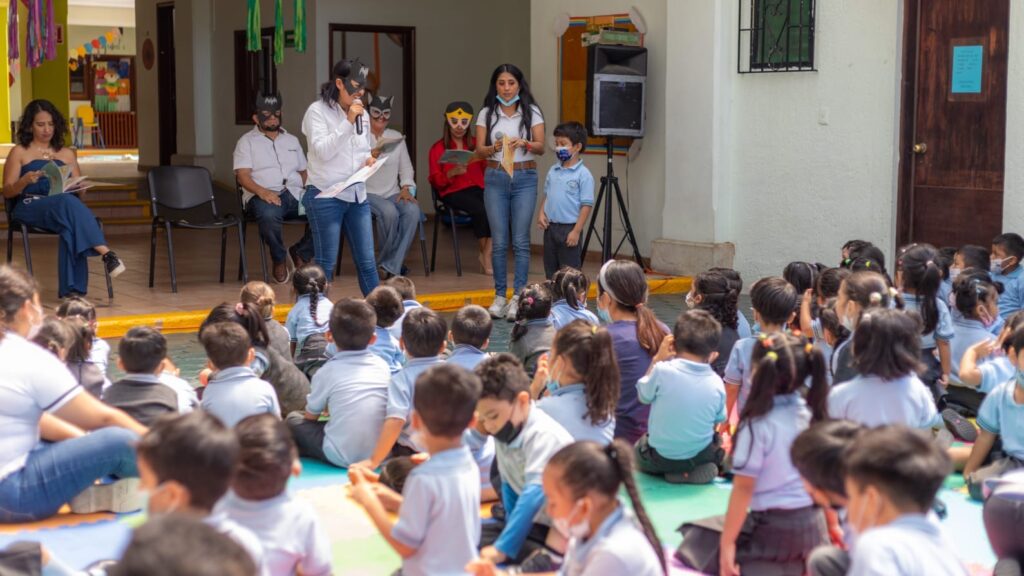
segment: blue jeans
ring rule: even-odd
[[[530,236],[537,196],[537,173],[535,169],[514,171],[514,178],[510,178],[504,170],[488,168],[485,173],[484,199],[493,242],[492,261],[496,296],[505,296],[507,289],[507,253],[510,241],[510,232],[515,265],[514,273],[513,294],[517,294],[527,283],[530,260]]]
[[[30,226],[34,226],[57,232],[60,239],[58,249],[58,273],[59,280],[58,295],[63,298],[73,291],[85,295],[88,289],[88,268],[87,257],[99,255],[93,247],[105,245],[106,241],[94,214],[78,197],[72,194],[57,194],[50,196],[21,197],[15,202],[14,215],[16,219]]]
[[[138,477],[134,447],[140,437],[127,429],[111,427],[94,431],[82,437],[54,443],[41,442],[29,455],[25,467],[0,480],[0,523],[17,523],[41,520],[56,514],[62,506],[90,486],[97,480],[106,476]]]
[[[251,197],[245,208],[258,220],[259,234],[268,247],[274,264],[285,261],[287,254],[282,237],[282,224],[285,219],[294,220],[299,218],[299,202],[289,191],[284,191],[279,196],[281,202],[279,206],[268,203],[257,196]],[[304,261],[310,261],[315,257],[311,232],[307,229],[303,236],[295,246],[298,254]]]
[[[311,185],[307,188],[302,200],[312,232],[316,262],[324,271],[328,279],[332,278],[338,254],[340,235],[343,231],[353,254],[360,288],[364,296],[374,289],[379,283],[379,277],[376,270],[371,212],[369,202],[358,203],[345,201],[334,198],[316,199],[319,189]]]
[[[377,218],[377,224],[383,238],[380,256],[380,266],[393,275],[400,275],[405,257],[418,229],[422,213],[417,202],[398,202],[398,194],[389,198],[367,193],[367,197],[373,216]]]

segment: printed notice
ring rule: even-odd
[[[951,94],[982,94],[984,51],[984,45],[962,45],[953,47],[951,89]]]

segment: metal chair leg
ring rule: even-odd
[[[170,223],[165,223],[165,226],[167,238],[167,245],[172,288],[172,293],[177,293],[176,271],[173,247],[172,232],[172,227]]]
[[[240,281],[242,280],[241,259],[241,251],[240,253],[238,263],[237,280]],[[242,234],[243,239],[247,237],[246,232],[246,225],[245,220],[242,220],[240,224],[241,228]]]
[[[424,272],[424,277],[429,277],[430,272],[430,268],[427,257],[427,251],[424,228],[423,225],[423,217],[418,224],[419,237],[421,250],[421,254]]]
[[[221,242],[220,267],[219,282],[223,284],[225,276],[227,234],[227,228],[221,228]],[[242,245],[240,250],[244,251],[244,245]]]
[[[248,275],[247,262],[245,252],[244,236],[242,234],[240,226],[239,228],[239,243],[241,259],[242,269],[243,279],[242,277],[243,284],[248,282]],[[224,229],[225,235],[226,239],[226,229]]]
[[[433,229],[432,254],[430,264],[430,271],[434,272],[436,268],[436,260],[439,228],[441,224],[440,214],[436,212],[434,213]]]
[[[460,249],[457,234],[457,226],[454,212],[449,209],[449,216],[451,223],[452,233],[452,237],[457,274],[458,278],[462,276],[462,270]]]
[[[21,232],[23,243],[23,247],[26,263],[26,267],[29,275],[33,275],[33,268],[30,243],[28,227],[22,223]]]
[[[12,261],[13,257],[13,240],[14,232],[12,223],[8,222],[7,244],[6,249],[7,250],[6,257],[6,261],[9,265]]]
[[[149,267],[149,286],[151,289],[154,285],[154,279],[155,261],[157,238],[156,240],[157,226],[155,222],[151,225],[151,235]]]
[[[263,278],[264,282],[269,284],[268,266],[266,258],[266,243],[260,235],[258,242],[259,250],[259,255]]]
[[[112,280],[110,276],[109,272],[106,267],[105,263],[102,263],[105,281],[107,289],[108,301],[109,304],[112,304],[113,300],[113,293]],[[97,225],[102,232],[103,230],[103,224],[102,219],[96,218]]]

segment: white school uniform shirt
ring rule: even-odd
[[[648,443],[664,458],[675,460],[686,460],[694,457],[711,443],[715,433],[715,425],[726,420],[725,391],[723,382],[710,365],[677,358],[656,364],[651,373],[637,381],[637,391],[640,402],[651,405],[648,428]]]
[[[371,150],[369,130],[369,114],[364,110],[361,121],[363,130],[361,135],[357,134],[355,125],[348,121],[347,115],[336,102],[328,104],[318,99],[308,107],[302,122],[302,132],[306,136],[308,148],[308,183],[321,191],[345,181],[364,166]],[[355,184],[344,191],[336,197],[341,201],[362,203],[366,201],[366,188],[364,184]]]
[[[103,374],[106,376],[111,348],[108,342],[98,337],[92,337],[92,346],[88,361],[98,366]]]
[[[263,548],[265,562],[271,576],[292,576],[299,567],[304,576],[329,576],[332,572],[332,556],[331,547],[326,535],[319,525],[317,516],[310,504],[285,492],[275,497],[260,501],[247,500],[230,491],[216,504],[215,513],[223,513],[231,520],[252,532],[259,540]]]
[[[859,536],[851,552],[851,563],[848,576],[966,576],[968,572],[952,551],[952,547],[944,536],[938,523],[920,514],[908,514],[897,518],[888,524],[870,529]]]
[[[1014,393],[1018,386],[1017,379],[1013,377],[996,388],[984,398],[978,411],[977,424],[984,430],[1000,436],[1004,453],[1017,459],[1024,459],[1024,404],[1018,404],[1014,397]]]
[[[390,152],[383,152],[379,160],[385,160],[384,164],[366,183],[366,192],[385,198],[391,198],[398,195],[403,187],[415,186],[415,172],[404,140],[396,145]],[[388,128],[382,134],[383,139],[399,138],[403,135],[395,130]],[[375,146],[379,140],[371,132],[369,139],[371,146]]]
[[[536,407],[545,412],[566,429],[576,441],[592,441],[605,445],[609,444],[614,436],[614,427],[615,421],[613,415],[603,422],[595,423],[591,421],[588,415],[586,395],[584,383],[557,387],[548,395],[537,402]]]
[[[255,125],[250,131],[242,135],[237,142],[233,155],[233,170],[250,169],[252,179],[260,186],[279,193],[287,189],[296,200],[300,199],[305,187],[300,172],[307,170],[307,161],[298,138],[281,128],[276,138],[273,139],[261,132]],[[255,195],[250,191],[243,188],[242,200],[244,205]]]
[[[451,353],[445,361],[448,363],[460,366],[472,372],[476,367],[480,363],[488,357],[488,353],[468,344],[456,344]]]
[[[502,111],[502,107],[498,104],[494,123],[490,132],[492,146],[496,139],[495,135],[500,133],[510,138],[520,138],[532,141],[532,127],[545,123],[540,108],[534,104],[531,108],[532,112],[531,126],[527,128],[521,126],[523,121],[520,102],[511,116],[507,115]],[[514,162],[522,162],[536,159],[534,153],[516,147],[514,155]],[[480,110],[477,119],[476,126],[487,127],[488,106]],[[503,151],[497,151],[488,159],[500,162],[503,156]],[[478,144],[483,145],[483,141]]]
[[[203,409],[219,418],[227,427],[232,428],[240,421],[249,416],[268,413],[280,418],[281,411],[275,391],[269,383],[256,377],[251,368],[239,366],[220,370],[212,374],[204,391],[201,403]]]
[[[397,541],[417,551],[402,562],[402,576],[453,576],[465,574],[464,566],[477,558],[477,545],[481,534],[479,470],[467,447],[462,446],[430,455],[429,459],[410,472],[403,489],[403,499],[397,520],[390,535]]]
[[[177,394],[178,414],[185,414],[193,411],[200,405],[200,401],[194,387],[186,381],[177,376],[166,372],[162,372],[157,376],[157,380],[162,384],[172,389]]]
[[[232,539],[249,553],[255,564],[260,576],[271,576],[267,563],[263,546],[260,540],[253,532],[227,517],[226,513],[214,511],[202,521],[222,534]]]
[[[627,511],[622,502],[585,541],[574,539],[570,540],[564,562],[559,572],[559,576],[663,576],[661,564],[653,548],[634,518]]]
[[[872,427],[894,424],[902,424],[912,428],[923,429],[930,428],[941,423],[932,394],[915,374],[908,375],[888,381],[874,375],[859,375],[848,381],[831,388],[828,399],[828,412],[830,417],[837,419],[847,419]]]
[[[306,411],[312,414],[320,414],[327,408],[331,416],[325,427],[325,434],[322,447],[327,458],[334,465],[342,467],[367,459],[372,455],[383,425],[387,403],[387,392],[391,377],[390,369],[381,358],[366,350],[356,351],[337,351],[311,379],[311,392],[308,396]]]
[[[733,452],[734,474],[754,478],[756,482],[750,508],[753,512],[774,509],[796,509],[811,506],[813,502],[790,458],[790,448],[796,436],[810,425],[811,413],[799,392],[787,395],[774,396],[774,405],[769,413],[741,425],[736,434]]]
[[[403,369],[393,375],[389,384],[386,414],[386,418],[394,418],[404,420],[404,425],[397,443],[418,452],[424,452],[426,448],[414,441],[412,431],[410,414],[414,406],[415,380],[430,368],[443,363],[443,359],[438,356],[421,358],[409,358]]]
[[[329,330],[329,319],[334,304],[322,294],[317,298],[317,322],[313,320],[310,310],[310,297],[306,295],[300,295],[287,315],[285,326],[292,342],[296,342],[296,353],[301,351],[303,344],[308,337],[314,334],[326,334]]]
[[[415,308],[421,308],[422,306],[420,303],[414,300],[404,300],[403,305],[404,309],[403,313],[388,330],[394,337],[395,339],[400,340],[402,336],[402,323],[409,311]]]
[[[517,494],[521,494],[524,488],[530,484],[540,485],[543,471],[551,457],[563,447],[573,443],[573,438],[566,429],[547,414],[531,403],[530,412],[519,435],[510,443],[496,442],[496,456],[502,475],[502,480]],[[538,517],[548,518],[542,509]]]
[[[0,480],[24,467],[30,453],[40,442],[39,420],[44,412],[54,413],[61,408],[84,390],[60,360],[48,351],[25,339],[12,331],[7,331],[0,340],[0,428],[3,432],[0,436]]]
[[[492,436],[484,434],[473,428],[467,428],[462,437],[463,444],[469,448],[473,458],[477,465],[480,473],[480,477],[481,491],[493,487],[491,481],[491,469],[495,456],[495,442]]]

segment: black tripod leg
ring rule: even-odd
[[[622,217],[626,236],[631,244],[635,261],[643,268],[644,265],[639,247],[629,218],[629,214],[616,178],[613,183],[615,194],[620,212]]]
[[[602,176],[600,188],[591,212],[590,221],[585,239],[581,249],[581,265],[586,259],[589,246],[593,235],[596,229],[598,215],[607,187],[607,179]]]

